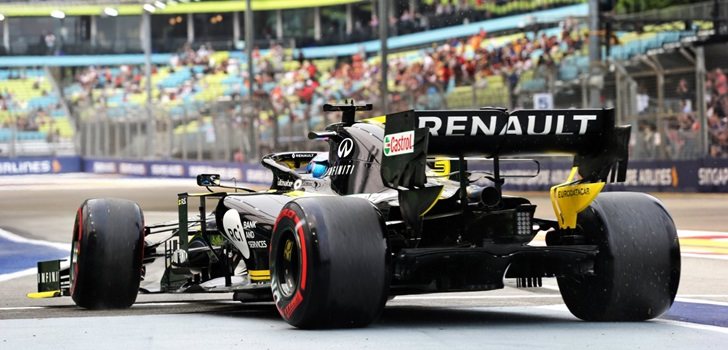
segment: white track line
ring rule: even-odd
[[[534,295],[532,295],[412,295],[396,296],[394,300],[463,300],[486,299],[528,299],[551,298],[557,298],[561,299],[561,295],[543,294]]]
[[[728,233],[724,232],[716,231],[691,230],[690,230],[678,230],[679,237],[684,237],[686,238],[698,236],[721,236],[728,235]]]
[[[132,309],[139,309],[157,307],[179,306],[188,305],[194,305],[202,303],[208,303],[213,302],[219,304],[242,305],[239,301],[227,300],[201,300],[197,301],[193,301],[177,302],[172,301],[168,302],[139,302],[132,305]],[[23,307],[0,307],[0,311],[12,311],[29,310],[46,309],[55,308],[59,306],[25,306]],[[60,306],[66,306],[65,304]]]
[[[681,256],[685,257],[696,258],[706,259],[717,260],[728,260],[728,256],[724,255],[701,254],[696,253],[681,253]]]
[[[6,307],[0,308],[0,311],[10,311],[29,310],[41,309],[45,309],[48,307],[42,306],[33,306],[29,307]]]
[[[22,243],[45,246],[67,251],[70,252],[71,245],[68,243],[61,243],[45,241],[43,240],[31,239],[20,236],[4,230],[0,228],[0,237],[1,237],[13,242]]]
[[[0,276],[0,282],[3,282],[17,278],[33,275],[37,273],[37,268],[30,268],[28,269],[27,269],[10,273],[2,274]]]
[[[52,242],[34,239],[29,239],[4,230],[0,228],[0,237],[13,242],[49,247],[70,253],[71,245],[67,243],[62,243]],[[0,282],[11,280],[17,278],[33,275],[37,273],[37,267],[27,269],[10,273],[0,274]]]
[[[528,299],[551,298],[561,298],[561,295],[557,294],[534,294],[532,295],[411,295],[397,296],[394,300],[456,300],[460,299],[464,300],[485,299]],[[676,301],[692,303],[708,304],[722,306],[728,306],[728,302],[723,302],[701,299],[697,298],[713,297],[720,298],[728,298],[728,295],[678,295]]]
[[[691,298],[686,296],[682,296],[678,295],[676,299],[676,301],[678,301],[688,303],[709,304],[709,305],[724,306],[728,307],[728,302],[710,301],[712,300],[699,299]]]

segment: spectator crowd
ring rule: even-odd
[[[53,127],[56,122],[52,115],[63,114],[61,103],[42,85],[44,78],[40,77],[29,78],[25,76],[22,70],[10,71],[5,80],[13,82],[17,81],[24,82],[32,80],[29,84],[33,94],[38,96],[39,99],[50,101],[36,104],[32,104],[21,96],[17,96],[18,92],[6,87],[0,89],[0,130],[10,130],[14,128],[18,131],[23,132],[27,131],[32,132],[37,132],[43,130],[50,130],[53,132],[48,132],[45,137],[47,142],[55,142],[59,140],[60,136],[57,129]],[[2,82],[0,79],[0,87],[2,87]]]
[[[510,92],[514,91],[525,71],[534,71],[535,76],[552,76],[563,57],[582,54],[587,34],[571,20],[565,20],[560,27],[527,35],[519,34],[493,39],[483,30],[470,37],[450,40],[428,48],[394,55],[389,59],[389,70],[391,109],[406,108],[446,108],[444,96],[458,86],[473,85],[484,88],[489,77],[497,77],[506,82]],[[270,115],[288,115],[292,121],[307,120],[320,113],[320,106],[324,103],[353,99],[361,103],[377,103],[379,99],[379,57],[369,57],[362,51],[351,56],[334,60],[311,60],[288,53],[280,44],[274,43],[265,55],[255,48],[253,55],[256,64],[253,88],[258,107]],[[189,77],[176,86],[155,86],[160,93],[155,97],[161,103],[188,100],[209,88],[205,79],[208,75],[223,74],[228,77],[240,77],[238,81],[231,84],[226,92],[234,99],[248,95],[248,72],[234,55],[218,55],[203,44],[196,51],[186,44],[170,61],[166,67],[170,75],[183,70],[189,71]],[[103,106],[111,96],[121,95],[121,102],[129,102],[132,95],[142,93],[143,68],[124,65],[116,69],[92,67],[77,72],[76,80],[82,91],[80,100]],[[154,73],[163,67],[154,67]]]
[[[633,157],[640,159],[666,158],[671,159],[694,159],[700,157],[702,152],[700,140],[702,133],[701,122],[697,116],[697,108],[695,104],[697,96],[686,78],[677,79],[676,88],[672,94],[675,98],[665,100],[665,108],[670,116],[664,119],[664,123],[660,124],[655,120],[654,107],[644,87],[640,87],[637,96],[637,112],[639,113],[638,132],[632,141],[633,149]],[[728,83],[724,70],[719,67],[707,71],[704,91],[707,122],[707,138],[709,155],[714,158],[728,158]],[[664,130],[660,130],[660,126],[664,126]]]
[[[568,18],[554,28],[538,29],[531,32],[495,37],[484,31],[465,38],[456,38],[415,51],[393,54],[389,60],[389,82],[390,110],[447,108],[446,96],[459,86],[474,86],[478,89],[485,89],[493,78],[502,81],[511,98],[516,94],[525,74],[551,82],[556,79],[561,63],[568,57],[584,55],[588,44],[588,34],[584,26]],[[353,99],[359,103],[378,103],[380,94],[379,57],[369,57],[363,50],[349,57],[324,60],[311,60],[284,48],[273,41],[268,50],[254,49],[255,74],[252,81],[256,115],[260,115],[262,142],[270,141],[274,125],[292,129],[289,135],[293,135],[293,127],[318,128],[326,121],[320,109],[323,104]],[[155,80],[153,101],[157,107],[183,105],[201,102],[200,96],[212,90],[220,90],[216,98],[242,102],[250,92],[250,80],[241,55],[214,51],[208,43],[195,47],[186,43],[170,60],[168,64],[152,67],[153,76],[163,69],[168,76],[183,76],[178,84],[164,84],[165,78]],[[653,122],[643,121],[638,124],[636,158],[656,158],[686,159],[698,156],[700,126],[695,115],[694,94],[683,78],[673,91],[680,105],[674,118],[663,127]],[[122,65],[115,67],[90,67],[78,70],[74,76],[77,89],[72,106],[93,106],[130,105],[144,103],[143,66]],[[711,156],[728,157],[728,149],[726,76],[721,69],[713,69],[707,76],[706,97]],[[445,13],[468,10],[470,1],[448,3],[434,2],[432,11]],[[416,15],[405,11],[396,19],[397,23],[415,21]],[[644,111],[650,99],[642,92],[637,97],[639,110]],[[223,75],[229,83],[215,87],[208,77]],[[242,117],[237,117],[238,126],[247,127]],[[238,116],[243,103],[239,103],[236,112]]]
[[[728,157],[728,80],[724,71],[720,67],[708,73],[706,79],[706,101],[708,106],[706,114],[708,118],[708,125],[710,149],[710,156],[723,158]]]

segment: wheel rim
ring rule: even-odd
[[[288,230],[282,235],[277,255],[278,266],[275,273],[276,277],[279,282],[280,290],[284,297],[289,298],[295,294],[299,284],[300,260],[300,256],[298,246],[292,231]]]

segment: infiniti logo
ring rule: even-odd
[[[352,151],[354,147],[354,144],[352,139],[348,138],[345,138],[339,145],[337,154],[339,158],[345,158],[349,156]]]

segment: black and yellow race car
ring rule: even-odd
[[[77,210],[70,265],[61,269],[61,261],[39,262],[39,291],[33,297],[70,295],[78,306],[91,309],[131,307],[140,291],[146,293],[233,292],[237,301],[273,300],[284,320],[300,328],[365,326],[377,319],[389,298],[404,294],[503,289],[505,278],[516,280],[518,286],[539,287],[544,277],[556,277],[564,300],[574,316],[591,321],[631,321],[655,318],[672,306],[680,276],[680,255],[674,222],[660,201],[643,193],[601,192],[607,181],[624,181],[628,157],[629,126],[615,126],[614,110],[521,110],[510,112],[497,108],[437,111],[406,111],[356,122],[356,112],[372,106],[324,105],[324,111],[341,113],[342,120],[308,137],[328,142],[329,152],[285,152],[264,156],[261,163],[273,172],[273,182],[269,190],[258,191],[224,184],[217,174],[200,174],[196,182],[209,190],[208,194],[178,193],[179,221],[146,226],[139,205],[123,199],[89,199]],[[530,157],[535,154],[566,154],[573,157],[573,168],[567,181],[552,187],[550,194],[557,221],[534,217],[536,207],[526,198],[504,194],[501,164],[511,158]],[[490,165],[486,170],[467,167],[473,158],[486,159]],[[528,245],[540,231],[546,234],[546,245]]]

